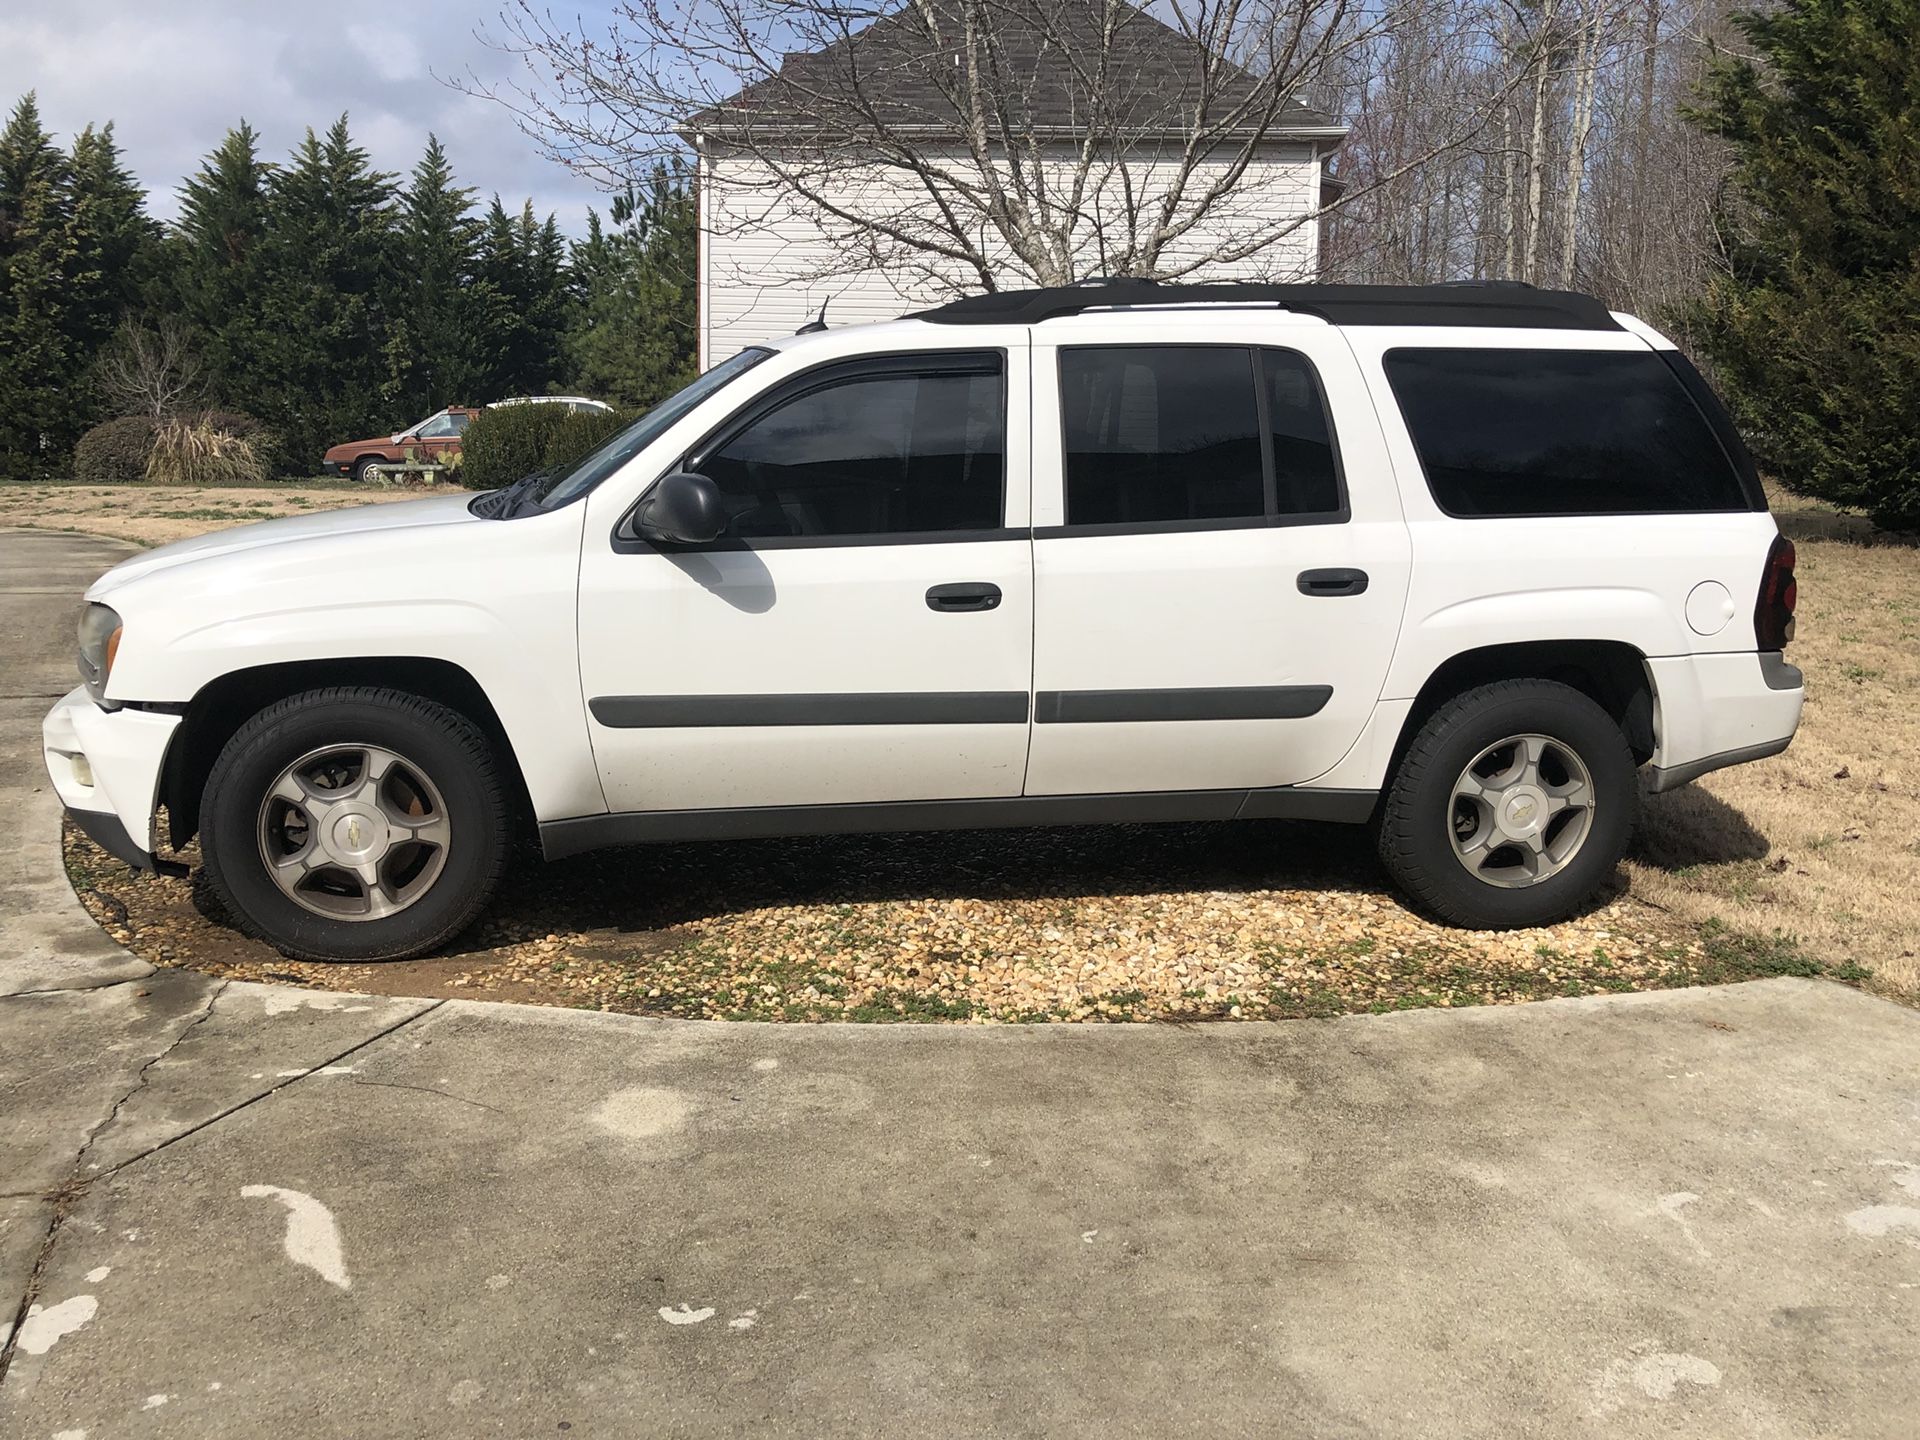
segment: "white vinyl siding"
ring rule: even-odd
[[[885,243],[864,252],[847,239],[858,227],[793,194],[764,162],[708,141],[701,150],[701,364],[707,366],[745,346],[792,333],[828,305],[828,321],[836,326],[884,320],[982,287],[967,264]],[[1316,207],[1321,167],[1317,150],[1307,143],[1281,143],[1252,167],[1231,198],[1167,250],[1170,261],[1240,247],[1248,235],[1269,229],[1274,215],[1307,215]],[[1196,281],[1313,279],[1317,270],[1319,225],[1311,220],[1252,255],[1203,266],[1184,278]],[[833,207],[861,216],[901,217],[924,205],[901,179],[850,169],[825,192]],[[1080,274],[1100,273],[1099,230],[1117,235],[1120,226],[1088,224],[1081,242]],[[1133,180],[1150,194],[1154,165],[1135,166]],[[1202,191],[1212,176],[1204,165],[1187,187],[1189,195]],[[1118,198],[1118,185],[1111,182],[1089,211]],[[1016,284],[1019,271],[1008,265],[996,275]]]

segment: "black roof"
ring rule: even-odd
[[[952,46],[932,39],[916,7],[905,4],[849,38],[818,50],[786,55],[780,71],[693,117],[685,127],[692,132],[806,129],[822,104],[821,97],[856,94],[877,122],[894,127],[945,130],[960,126]],[[1096,55],[1102,42],[1100,8],[1049,0],[1023,5],[1016,0],[989,8],[997,65],[1015,129],[1083,133],[1091,121],[1089,83],[1067,54]],[[1184,133],[1190,128],[1196,89],[1196,43],[1144,10],[1128,7],[1115,51],[1125,74],[1108,80],[1106,123],[1137,133]],[[1217,121],[1256,95],[1259,82],[1248,72],[1228,65],[1210,107]],[[1334,119],[1290,100],[1268,126],[1278,139],[1300,129],[1344,129]],[[1257,112],[1240,130],[1257,129]]]
[[[1114,279],[1060,287],[998,292],[966,297],[917,314],[915,318],[943,324],[1031,324],[1092,309],[1120,306],[1185,306],[1214,303],[1275,306],[1343,325],[1411,325],[1570,329],[1619,331],[1621,327],[1601,300],[1577,292],[1540,289],[1508,282],[1463,282],[1426,286],[1236,283],[1164,285],[1142,279]]]

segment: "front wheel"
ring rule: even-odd
[[[1545,680],[1515,680],[1478,687],[1447,702],[1424,723],[1408,749],[1381,805],[1378,850],[1392,878],[1418,905],[1447,922],[1477,930],[1545,925],[1563,919],[1587,901],[1617,866],[1632,832],[1638,799],[1634,760],[1620,727],[1594,700],[1569,686]]]
[[[366,456],[357,460],[351,468],[350,477],[356,483],[371,483],[376,477],[376,468],[387,462],[380,456]]]
[[[464,930],[482,911],[498,883],[508,851],[508,808],[489,744],[471,721],[439,703],[385,689],[355,687],[310,691],[275,703],[246,722],[225,746],[210,775],[202,800],[202,849],[213,890],[244,930],[296,958],[349,962],[404,958],[431,951]]]

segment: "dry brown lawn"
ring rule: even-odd
[[[152,546],[256,521],[329,509],[418,498],[445,489],[373,485],[350,488],[292,482],[255,488],[146,485],[86,485],[51,483],[12,483],[0,485],[0,526],[21,526],[104,535]]]
[[[1807,673],[1807,707],[1795,743],[1781,757],[1712,774],[1674,793],[1649,798],[1643,832],[1629,867],[1634,895],[1689,919],[1796,936],[1808,952],[1829,962],[1852,962],[1874,972],[1868,986],[1903,999],[1920,1000],[1920,717],[1920,549],[1878,535],[1865,523],[1791,497],[1774,496],[1775,515],[1798,548],[1799,599],[1796,637],[1787,657]]]

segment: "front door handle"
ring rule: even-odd
[[[1369,577],[1365,571],[1351,568],[1327,568],[1302,571],[1297,578],[1297,587],[1301,594],[1317,597],[1331,597],[1354,596],[1364,593],[1368,587]]]
[[[933,586],[926,593],[926,602],[929,608],[940,613],[952,613],[993,610],[1001,603],[1002,592],[997,585],[983,582],[959,582]]]

